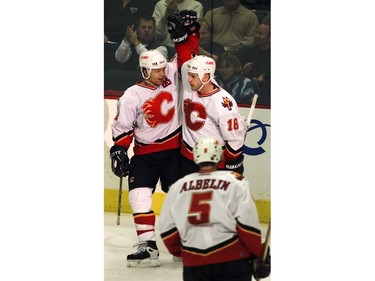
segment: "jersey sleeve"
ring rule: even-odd
[[[173,219],[171,209],[171,205],[173,201],[173,192],[171,191],[172,187],[167,194],[165,199],[160,213],[159,228],[160,234],[163,241],[166,247],[171,254],[180,258],[181,254],[181,243],[180,236],[176,224]]]
[[[224,155],[225,159],[234,159],[242,157],[242,150],[244,142],[245,119],[239,112],[235,100],[231,97],[229,93],[225,94],[225,91],[224,94],[218,96],[215,100],[215,109],[207,109],[210,110],[217,110],[217,122],[219,125],[222,136],[225,143],[225,150]]]
[[[240,239],[247,249],[250,254],[257,256],[261,256],[262,252],[262,248],[261,233],[259,223],[259,219],[257,209],[255,203],[251,194],[250,186],[248,181],[244,179],[238,181],[239,185],[235,195],[236,209],[234,213],[234,217],[236,218],[237,224],[236,228]]]
[[[184,63],[188,61],[192,58],[193,54],[196,55],[198,54],[199,43],[200,37],[199,33],[195,33],[193,34],[188,36],[187,40],[184,42],[175,44],[176,53],[177,53],[178,64],[178,68],[180,69]]]
[[[134,135],[133,128],[133,124],[136,117],[136,97],[128,98],[128,95],[131,95],[131,92],[125,91],[123,95],[117,102],[117,114],[114,119],[112,126],[112,135],[114,143],[117,145],[125,146],[128,149],[133,140]]]

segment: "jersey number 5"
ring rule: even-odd
[[[189,223],[193,224],[198,224],[209,223],[210,211],[211,209],[210,202],[212,199],[213,192],[211,191],[207,191],[209,192],[199,193],[193,193],[192,196],[189,210],[188,215],[188,219]]]

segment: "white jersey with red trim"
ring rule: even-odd
[[[212,136],[219,140],[220,145],[225,146],[225,151],[222,163],[226,159],[233,159],[242,155],[242,149],[244,142],[245,118],[239,112],[237,104],[233,97],[224,89],[219,87],[214,79],[211,80],[217,87],[210,93],[203,95],[196,91],[191,90],[188,80],[186,63],[184,63],[181,69],[182,82],[183,88],[183,117],[184,121],[182,131],[183,144],[181,150],[183,155],[191,160],[194,160],[192,150],[196,141],[201,137]]]
[[[160,86],[149,86],[139,82],[127,89],[117,102],[117,113],[112,126],[112,133],[115,144],[120,145],[125,145],[128,149],[132,141],[135,137],[134,152],[135,156],[169,149],[178,148],[180,144],[180,130],[181,130],[178,95],[177,91],[178,87],[177,79],[177,61],[174,60],[167,63],[165,72],[166,76],[164,83]]]
[[[162,239],[170,253],[176,256],[181,256],[184,266],[197,266],[207,264],[219,263],[247,258],[252,254],[259,257],[262,251],[261,234],[258,215],[255,203],[252,197],[249,182],[238,173],[227,171],[215,171],[206,173],[199,172],[190,174],[179,180],[170,187],[163,204],[160,216],[159,225]]]

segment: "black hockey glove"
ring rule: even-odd
[[[196,11],[192,10],[183,10],[179,12],[183,20],[183,23],[185,27],[188,34],[192,34],[198,32],[200,28],[200,24],[197,21],[197,15]]]
[[[271,269],[271,263],[270,250],[268,246],[267,255],[264,262],[262,262],[258,259],[254,260],[253,263],[253,275],[256,280],[257,280],[268,277],[270,275]]]
[[[241,156],[235,159],[228,160],[228,159],[226,160],[225,165],[225,169],[228,170],[234,171],[238,173],[243,174],[244,170],[243,163],[244,156],[242,154]]]
[[[168,31],[169,33],[171,38],[174,43],[180,43],[186,41],[186,40],[188,36],[184,23],[183,18],[178,14],[168,15],[167,20]]]
[[[127,155],[126,149],[124,146],[114,145],[113,145],[110,150],[110,156],[112,160],[112,170],[115,175],[119,177],[123,177],[128,175],[129,173],[129,159]]]

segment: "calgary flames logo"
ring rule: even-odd
[[[229,111],[231,111],[233,106],[233,104],[228,97],[223,97],[223,100],[222,105],[224,108],[228,108]]]
[[[149,126],[153,128],[157,126],[158,124],[163,123],[168,123],[172,118],[174,116],[175,108],[173,107],[168,110],[166,114],[163,114],[162,109],[162,104],[165,100],[168,104],[169,103],[173,102],[173,99],[170,93],[166,92],[160,92],[157,96],[148,100],[143,104],[142,108],[143,114],[144,112],[144,117]]]

